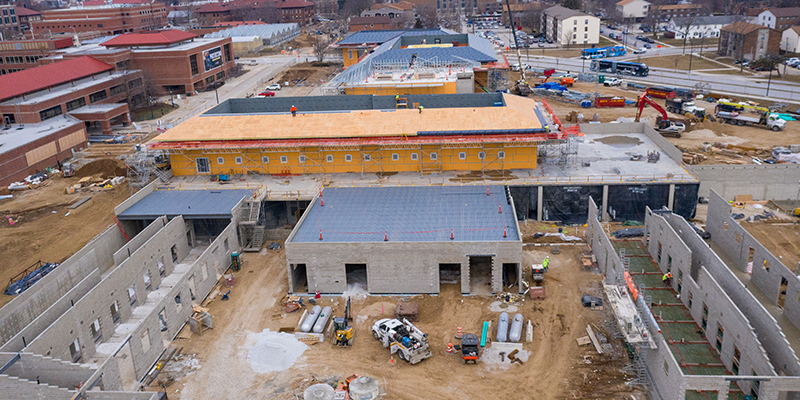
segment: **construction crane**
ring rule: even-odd
[[[648,104],[661,113],[661,118],[657,120],[656,129],[659,132],[663,134],[668,134],[675,135],[675,137],[680,138],[680,133],[685,131],[685,126],[683,123],[674,121],[669,119],[666,110],[657,103],[648,97],[646,93],[643,93],[637,101],[638,109],[634,122],[640,122],[640,118],[644,108]]]

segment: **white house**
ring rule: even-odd
[[[781,31],[791,28],[793,26],[800,24],[800,7],[788,7],[784,8],[773,8],[765,10],[758,15],[757,24]]]
[[[599,43],[600,19],[582,12],[566,8],[562,6],[555,6],[545,9],[542,13],[542,27],[546,37],[550,39],[554,42],[562,45],[573,44],[595,44]]]
[[[667,26],[667,31],[673,33],[675,39],[684,39],[685,35],[691,38],[719,38],[721,28],[736,21],[734,16],[705,16],[701,17],[694,17],[694,19],[686,18],[671,18]]]
[[[624,19],[639,22],[645,18],[648,14],[651,4],[650,2],[643,0],[622,0],[616,3],[616,10]]]
[[[796,53],[800,51],[800,26],[794,26],[790,28],[783,31],[781,40],[780,49],[789,52]]]

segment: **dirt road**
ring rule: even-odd
[[[578,347],[575,339],[586,335],[586,324],[590,322],[600,325],[607,314],[582,308],[579,299],[584,292],[599,295],[599,276],[580,270],[576,246],[554,256],[547,278],[548,299],[538,302],[526,301],[519,310],[534,323],[534,342],[523,346],[532,353],[524,365],[496,364],[463,365],[457,354],[449,355],[444,352],[447,342],[458,343],[453,337],[457,326],[462,326],[467,333],[479,333],[481,321],[498,319],[499,313],[489,310],[494,297],[461,296],[457,285],[443,285],[440,296],[415,296],[409,299],[420,304],[420,320],[416,325],[429,335],[433,357],[413,366],[398,360],[396,365],[389,365],[389,351],[371,337],[370,328],[375,320],[391,316],[398,298],[391,296],[375,296],[353,301],[354,321],[357,333],[354,346],[348,349],[332,348],[328,342],[311,346],[289,370],[257,375],[248,363],[248,334],[268,329],[275,331],[282,327],[294,327],[300,318],[299,312],[274,320],[270,316],[282,313],[278,301],[287,289],[284,251],[272,251],[264,255],[245,253],[245,267],[237,275],[237,284],[229,301],[213,301],[209,307],[214,319],[215,329],[172,344],[200,360],[201,369],[178,379],[169,389],[170,398],[193,399],[226,398],[251,399],[294,399],[293,394],[318,381],[335,381],[355,373],[387,380],[388,399],[430,399],[527,398],[533,394],[542,399],[571,398],[630,398],[631,391],[624,384],[626,378],[617,371],[628,361],[626,356],[611,360],[599,357],[591,346]],[[338,297],[323,297],[321,305],[333,305],[335,314],[343,309],[344,301]],[[541,259],[546,253],[529,251],[525,255],[526,264]],[[618,346],[618,354],[625,354]]]

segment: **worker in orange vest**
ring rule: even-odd
[[[293,104],[290,110],[292,114],[293,118],[295,115],[296,117],[297,109]]]

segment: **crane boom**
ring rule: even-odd
[[[651,99],[644,93],[638,98],[638,110],[636,115],[635,122],[640,122],[640,118],[644,108],[646,104],[648,104],[655,109],[661,113],[663,121],[669,121],[668,116],[665,110],[657,103]]]

